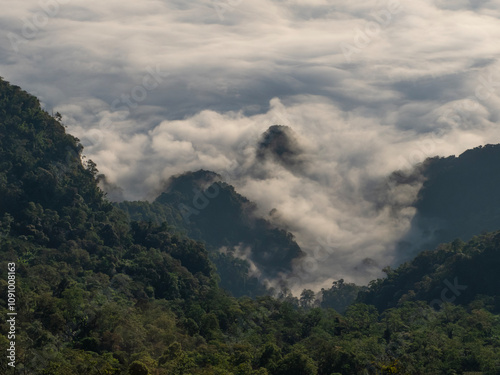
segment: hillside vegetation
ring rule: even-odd
[[[219,273],[204,244],[189,238],[166,216],[158,222],[130,220],[127,214],[107,201],[97,184],[97,166],[91,161],[81,162],[82,148],[77,139],[67,134],[56,113],[55,118],[40,108],[38,99],[0,79],[0,317],[0,350],[5,353],[9,347],[7,315],[7,263],[16,263],[16,369],[11,368],[4,354],[0,359],[0,373],[59,375],[148,374],[321,375],[344,374],[460,374],[473,371],[491,374],[500,374],[500,322],[498,313],[498,232],[477,237],[467,244],[455,243],[424,254],[395,271],[388,270],[388,279],[375,281],[342,315],[331,308],[335,302],[316,303],[314,293],[306,290],[297,298],[284,291],[276,298],[270,296],[233,298],[219,286]],[[456,300],[428,304],[440,296],[439,289],[443,279],[453,280],[468,286]],[[351,284],[338,283],[323,293],[330,297],[350,296],[354,290]]]
[[[151,203],[141,201],[117,203],[117,206],[127,212],[131,220],[151,221],[158,224],[167,222],[179,231],[194,239],[204,242],[212,260],[220,271],[221,285],[234,296],[256,296],[270,293],[257,277],[251,274],[251,262],[259,269],[260,277],[275,277],[280,273],[290,272],[292,268],[292,261],[301,257],[303,253],[295,241],[292,234],[274,226],[255,214],[256,205],[236,192],[233,186],[223,182],[217,174],[209,171],[199,170],[171,178],[164,192]]]

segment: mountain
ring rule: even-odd
[[[252,211],[250,203],[205,171],[173,179],[157,207],[163,208],[156,215],[172,215],[172,219],[155,222],[129,221],[126,213],[108,202],[98,186],[98,169],[92,161],[82,163],[82,148],[77,139],[67,134],[58,114],[54,118],[41,108],[36,98],[0,79],[0,315],[4,317],[0,323],[0,373],[47,375],[169,375],[173,374],[212,375],[220,374],[237,375],[428,374],[500,373],[500,321],[498,313],[498,231],[475,238],[466,245],[457,241],[417,258],[396,272],[388,270],[388,279],[374,281],[364,295],[365,301],[348,306],[343,314],[327,307],[335,305],[329,298],[350,298],[356,286],[338,282],[327,291],[325,301],[318,300],[313,291],[304,290],[299,299],[283,291],[277,299],[271,296],[233,298],[218,286],[219,278],[206,246],[178,232],[175,226],[184,217],[171,209],[178,203],[190,204],[203,215],[202,208],[197,208],[188,194],[194,183],[202,194],[220,199],[229,213],[210,212],[214,219],[236,214],[237,229],[244,233],[260,228],[264,234],[274,230],[246,213]],[[231,241],[232,233],[212,236],[214,241]],[[444,278],[452,284],[445,293],[437,287]],[[203,231],[212,226],[198,217],[195,222]],[[453,300],[453,287],[462,294]],[[439,295],[442,303],[427,302]],[[215,196],[214,187],[219,186],[220,194]]]
[[[177,229],[182,230],[191,238],[204,242],[212,254],[212,258],[220,272],[221,284],[235,296],[265,294],[266,290],[260,283],[257,277],[252,277],[252,267],[259,272],[258,276],[262,278],[272,278],[292,270],[292,262],[304,255],[292,236],[292,234],[274,226],[266,220],[256,215],[256,205],[236,192],[234,187],[222,181],[219,175],[209,171],[201,170],[172,177],[168,182],[164,192],[158,196],[152,204],[145,202],[121,202],[116,205],[127,212],[132,220],[150,220],[157,223],[165,221],[174,224]]]
[[[76,138],[67,134],[59,121],[40,108],[39,100],[18,88],[0,79],[0,237],[1,293],[0,308],[3,317],[7,314],[7,269],[15,273],[14,307],[17,314],[15,335],[7,337],[6,323],[1,326],[0,346],[4,352],[15,343],[19,371],[30,374],[80,374],[115,373],[143,365],[140,359],[147,362],[150,354],[131,357],[132,353],[155,353],[154,347],[168,335],[182,334],[186,329],[179,320],[180,328],[176,329],[172,309],[153,301],[179,300],[197,310],[196,320],[203,321],[206,311],[198,302],[208,300],[200,295],[223,294],[216,286],[217,278],[204,246],[192,240],[180,238],[163,227],[144,223],[128,224],[125,213],[115,208],[106,200],[96,181],[97,167],[92,161],[81,163],[82,147]],[[159,336],[152,339],[133,335],[149,334],[143,323],[145,318],[158,319],[157,314],[163,314],[162,323],[152,323]],[[1,373],[7,373],[9,366],[4,355],[0,364]]]
[[[458,238],[465,241],[484,231],[492,231],[500,229],[500,145],[485,145],[466,151],[459,156],[440,157],[428,158],[410,177],[395,174],[392,178],[402,183],[417,180],[424,180],[423,185],[418,194],[418,198],[414,205],[417,212],[413,220],[411,232],[402,240],[402,248],[405,253],[409,253],[413,256],[425,249],[431,249],[442,243],[450,242]]]

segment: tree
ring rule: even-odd
[[[311,358],[307,354],[297,351],[293,351],[285,356],[278,364],[276,375],[314,375],[318,372],[316,366]]]
[[[300,299],[300,305],[302,308],[306,308],[306,309],[311,307],[313,303],[315,298],[315,294],[314,291],[308,289],[304,289],[301,294]]]
[[[321,288],[321,307],[326,308],[331,308],[335,309],[338,313],[344,313],[347,308],[351,304],[357,299],[358,293],[367,288],[358,286],[353,283],[345,283],[343,279],[339,279],[341,280],[334,281],[331,288],[327,290]]]
[[[131,363],[129,367],[129,374],[132,375],[147,375],[149,374],[149,370],[145,364],[139,361],[135,361]]]

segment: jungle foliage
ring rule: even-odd
[[[130,220],[125,212],[108,202],[97,184],[97,166],[91,161],[82,162],[82,148],[77,139],[67,134],[57,115],[53,117],[41,109],[38,99],[0,79],[0,316],[6,317],[7,263],[16,262],[17,354],[15,373],[8,365],[4,355],[0,359],[0,372],[43,375],[100,374],[188,374],[321,375],[344,374],[462,374],[468,372],[500,374],[500,322],[498,312],[498,262],[500,247],[498,232],[476,237],[468,243],[455,242],[419,256],[413,261],[393,271],[388,269],[388,278],[372,282],[368,290],[362,289],[357,303],[348,303],[359,290],[351,284],[338,282],[317,295],[306,289],[298,299],[285,290],[276,297],[268,296],[233,298],[219,285],[220,277],[205,244],[189,238],[175,226],[177,219],[152,221]],[[434,305],[429,302],[441,297],[444,280],[455,281],[468,287],[455,300]],[[0,324],[0,351],[5,354],[9,346],[6,318]]]

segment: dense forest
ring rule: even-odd
[[[467,242],[457,240],[421,254],[396,269],[386,268],[387,277],[362,288],[339,279],[330,289],[317,292],[306,290],[296,297],[285,289],[268,295],[234,297],[224,289],[222,280],[232,285],[223,264],[229,269],[237,266],[236,256],[222,262],[213,249],[241,242],[252,245],[255,232],[267,240],[251,257],[264,265],[267,256],[284,266],[301,252],[290,234],[250,215],[253,205],[206,171],[175,178],[155,203],[130,202],[122,206],[111,204],[98,186],[99,168],[90,160],[84,161],[79,140],[66,133],[59,114],[52,116],[41,108],[38,99],[0,79],[0,317],[0,350],[5,354],[10,346],[7,297],[8,263],[16,264],[16,368],[10,367],[4,354],[0,359],[0,373],[58,375],[83,374],[127,374],[131,375],[164,374],[304,375],[363,374],[500,374],[500,312],[499,292],[500,232],[483,233]],[[192,226],[183,219],[182,205],[194,198],[186,193],[195,181],[203,192],[218,186],[220,203],[227,204],[229,219],[215,216],[208,223],[194,215]],[[239,226],[238,239],[230,231],[214,238],[205,238],[214,220]],[[237,283],[244,279],[245,270],[234,276]],[[148,209],[155,219],[139,217]],[[247,294],[257,293],[254,284]],[[207,183],[199,186],[199,177]]]

